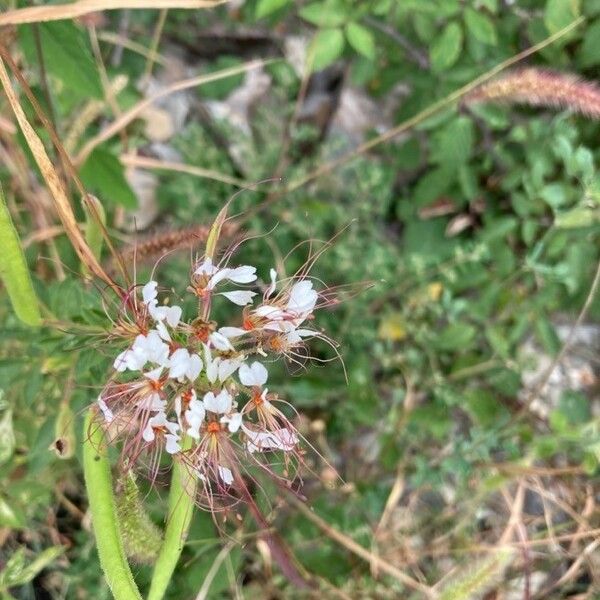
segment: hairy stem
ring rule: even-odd
[[[83,461],[85,482],[98,553],[103,572],[115,600],[141,600],[141,596],[135,583],[125,555],[116,514],[110,465],[107,455],[104,440],[104,434],[100,426],[94,422],[94,412],[90,409],[85,420],[84,427]]]
[[[186,468],[178,462],[174,462],[171,484],[169,493],[168,520],[162,545],[155,566],[148,596],[148,600],[161,600],[164,596],[183,549],[195,507],[194,502],[196,487],[195,481]]]

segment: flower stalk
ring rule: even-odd
[[[107,456],[103,429],[94,421],[95,411],[90,409],[85,420],[84,427],[83,462],[86,488],[100,563],[106,579],[115,600],[141,600],[141,596],[134,580],[126,558],[118,523],[113,490],[110,463]]]
[[[168,519],[164,537],[155,566],[148,596],[148,600],[161,600],[164,596],[181,554],[187,537],[195,506],[194,499],[196,491],[196,483],[194,478],[190,477],[189,471],[177,461],[174,461],[168,504]],[[191,446],[189,439],[185,438],[182,445],[184,449]]]

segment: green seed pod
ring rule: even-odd
[[[145,510],[142,502],[134,473],[130,470],[121,476],[117,484],[116,505],[120,529],[127,556],[138,563],[153,564],[155,561],[162,543],[162,537],[160,529],[153,523]]]

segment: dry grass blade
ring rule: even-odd
[[[44,6],[36,6],[8,11],[0,15],[0,25],[11,25],[69,19],[73,19],[94,12],[106,10],[133,9],[156,9],[171,8],[194,9],[211,8],[225,3],[227,0],[79,0],[79,1],[67,4]]]
[[[287,500],[296,507],[304,516],[318,527],[325,535],[368,563],[375,566],[379,569],[397,580],[408,588],[422,593],[424,598],[436,598],[436,592],[430,587],[414,579],[396,567],[366,549],[348,536],[334,528],[323,519],[310,510],[304,503],[290,494]]]
[[[203,178],[210,179],[242,188],[247,188],[250,184],[244,181],[219,172],[181,163],[170,162],[143,156],[138,156],[130,154],[124,154],[119,157],[123,165],[131,167],[179,172]]]
[[[112,137],[120,131],[130,123],[147,107],[158,100],[176,92],[195,87],[207,83],[248,71],[268,64],[269,61],[256,60],[242,65],[222,70],[218,72],[207,75],[202,75],[189,79],[182,80],[139,102],[123,114],[111,124],[103,130],[96,136],[88,141],[79,153],[74,161],[76,165],[81,165],[89,155],[96,147]]]
[[[20,127],[52,195],[57,212],[62,222],[66,232],[74,248],[80,259],[91,272],[114,288],[115,284],[98,262],[85,240],[80,230],[62,183],[40,139],[30,124],[20,104],[17,96],[13,88],[3,60],[0,57],[0,80]]]

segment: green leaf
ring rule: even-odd
[[[600,222],[600,210],[589,208],[582,206],[578,206],[564,213],[558,214],[555,218],[555,226],[560,229],[573,229],[591,226]]]
[[[547,0],[544,13],[544,22],[548,31],[553,34],[567,26],[580,16],[580,0]]]
[[[439,350],[456,351],[462,351],[467,349],[476,336],[477,331],[475,327],[469,324],[463,323],[454,323],[447,326],[434,340],[434,344]]]
[[[19,508],[12,505],[5,499],[0,496],[0,527],[19,528],[24,528],[27,524],[26,516]]]
[[[16,230],[5,202],[1,186],[0,188],[0,240],[2,240],[2,251],[0,255],[0,278],[4,284],[16,315],[25,323],[31,326],[40,326],[41,320],[37,298],[34,291],[29,272]]]
[[[489,45],[496,45],[498,40],[494,24],[490,18],[474,9],[470,7],[466,9],[464,16],[467,28],[474,38],[483,43]]]
[[[317,71],[321,70],[328,66],[340,57],[343,51],[345,45],[343,31],[337,27],[330,29],[324,29],[318,32],[313,39],[309,51],[309,57],[311,57],[312,70]]]
[[[103,98],[103,90],[100,77],[91,50],[88,39],[84,31],[75,25],[72,21],[63,20],[36,24],[39,34],[46,71],[55,78],[59,79],[64,87],[81,99],[85,99],[90,97]],[[35,28],[31,25],[25,25],[19,28],[19,33],[24,51],[29,63],[37,67],[39,62],[34,35]]]
[[[15,438],[13,426],[12,410],[8,408],[0,414],[0,464],[4,463],[9,460],[13,453],[15,445]]]
[[[358,52],[371,59],[375,57],[376,50],[374,37],[370,30],[355,22],[351,22],[346,25],[346,37],[350,45]]]
[[[553,356],[559,353],[561,343],[553,325],[547,317],[541,314],[536,320],[534,324],[534,328],[536,337],[545,352]]]
[[[578,52],[578,56],[581,66],[585,68],[600,64],[600,19],[598,19],[589,26],[586,31],[581,45]]]
[[[129,209],[135,209],[137,205],[137,199],[126,180],[124,173],[124,167],[116,156],[103,147],[98,147],[89,156],[80,171],[81,180],[87,188],[101,198],[123,206]]]
[[[259,0],[256,7],[255,15],[257,19],[262,18],[274,12],[279,10],[289,4],[289,0]]]
[[[588,423],[591,417],[590,404],[589,400],[585,394],[579,391],[573,390],[564,390],[561,394],[559,402],[559,406],[558,410],[565,416],[569,424],[575,425]]]
[[[474,126],[472,120],[465,116],[460,116],[452,120],[434,135],[431,152],[431,162],[436,163],[443,167],[452,168],[469,161],[473,150],[474,142]]]
[[[463,40],[463,31],[459,24],[455,22],[450,22],[444,29],[440,36],[435,39],[430,48],[430,59],[432,70],[437,73],[444,71],[456,63],[461,51]]]
[[[302,8],[298,11],[299,15],[305,20],[319,27],[328,28],[333,28],[343,25],[348,16],[347,11],[347,7],[345,3],[329,1],[331,2],[318,2],[312,3]]]

